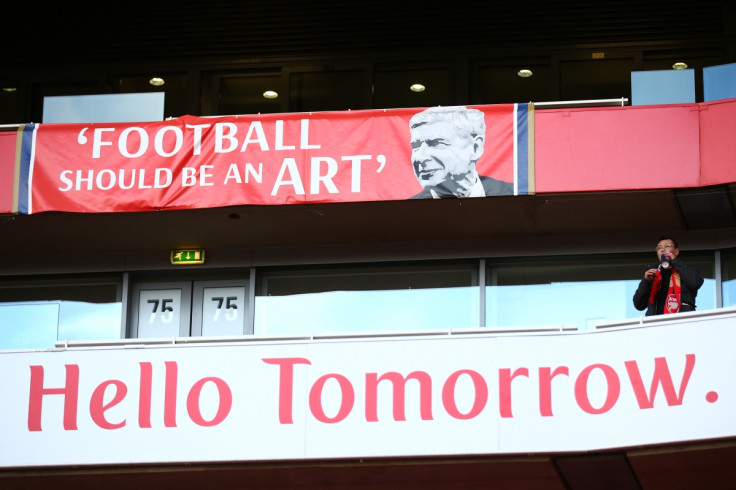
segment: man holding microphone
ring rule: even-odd
[[[633,297],[634,307],[640,311],[646,309],[646,316],[676,313],[682,311],[695,311],[696,307],[695,300],[699,289],[705,281],[698,271],[689,267],[684,261],[679,258],[679,250],[675,239],[668,237],[661,237],[656,248],[656,252],[660,262],[660,266],[648,268]]]

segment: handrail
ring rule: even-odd
[[[609,99],[596,99],[584,100],[562,101],[538,102],[531,102],[535,108],[555,108],[578,107],[612,106],[625,106],[629,99],[624,97],[619,98]]]
[[[55,348],[62,349],[105,347],[132,348],[144,348],[148,346],[177,345],[185,344],[190,345],[268,342],[311,341],[320,340],[374,340],[378,338],[405,338],[451,336],[483,335],[536,334],[545,334],[577,331],[577,325],[548,325],[542,326],[483,328],[448,330],[430,330],[379,332],[341,332],[307,335],[264,336],[252,335],[205,337],[134,338],[103,340],[63,340],[55,342]]]

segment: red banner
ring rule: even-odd
[[[526,177],[529,172],[526,107],[511,104],[491,106],[388,110],[263,115],[208,118],[186,116],[161,122],[104,124],[43,124],[24,128],[22,160],[27,163],[27,192],[20,192],[19,212],[32,213],[47,211],[86,212],[127,212],[167,209],[186,209],[251,204],[282,204],[392,200],[401,200],[416,197],[468,197],[482,195],[527,194],[530,190]],[[465,137],[473,115],[480,115],[481,132]],[[484,194],[461,194],[472,186]],[[452,176],[463,173],[466,183]],[[431,194],[428,189],[439,182]],[[522,147],[520,161],[518,140]]]
[[[733,131],[736,126],[736,99],[728,99],[701,104],[700,121],[701,128],[700,133],[701,171],[701,185],[705,186],[723,184],[728,184],[736,182],[736,151],[733,144]]]
[[[14,178],[15,170],[15,162],[14,160],[17,136],[15,132],[0,132],[0,213],[13,213],[17,211],[14,206],[18,196],[14,197],[17,193],[16,186],[18,180]]]
[[[600,108],[564,109],[537,111],[535,118],[536,144],[536,191],[541,193],[652,189],[695,187],[700,186],[699,125],[699,106],[695,104]]]

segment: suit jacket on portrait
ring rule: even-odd
[[[512,183],[503,181],[487,176],[478,175],[486,196],[492,196],[513,195],[514,188]],[[429,188],[425,188],[420,192],[409,199],[431,199],[433,197]],[[446,198],[457,197],[454,193],[437,188],[434,190],[439,194],[441,198]]]

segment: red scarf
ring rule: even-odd
[[[679,312],[681,303],[681,282],[679,273],[673,268],[670,278],[669,285],[663,311],[664,314],[676,313]],[[661,272],[657,270],[653,282],[649,300],[649,304],[654,304],[656,295],[661,285],[662,277]]]

